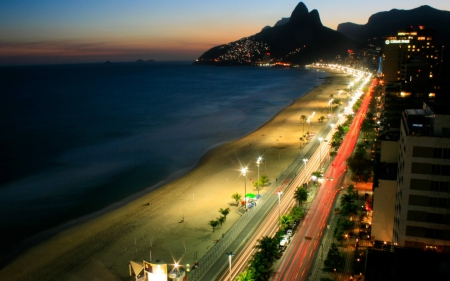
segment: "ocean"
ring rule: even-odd
[[[107,208],[114,208],[181,175],[194,167],[204,153],[217,145],[240,138],[260,127],[282,109],[321,83],[326,72],[296,68],[231,67],[195,66],[188,62],[155,62],[151,63],[123,63],[0,67],[0,239],[0,260],[3,265],[16,254],[62,228]]]

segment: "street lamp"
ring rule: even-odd
[[[279,219],[281,217],[280,204],[280,197],[282,193],[282,191],[279,191],[277,192],[278,196],[279,210]]]
[[[319,156],[320,168],[322,167],[321,152],[321,143],[323,140],[323,138],[321,137],[318,138],[319,142]]]
[[[258,196],[259,194],[259,186],[260,178],[259,169],[260,163],[262,159],[262,158],[260,155],[257,159],[256,164],[257,162],[258,171],[258,175],[257,186]]]
[[[309,160],[307,158],[303,158],[303,161],[306,168],[306,162]]]
[[[230,281],[232,281],[232,275],[231,266],[232,260],[232,256],[233,256],[235,255],[231,252],[225,254],[228,255],[229,259],[229,265],[230,277]]]
[[[247,209],[246,194],[246,173],[248,169],[247,167],[242,167],[241,172],[241,173],[244,177],[244,198],[245,206],[245,210],[247,213]]]

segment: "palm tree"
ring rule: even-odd
[[[262,238],[258,240],[258,244],[254,248],[259,249],[261,254],[263,258],[267,259],[267,260],[270,264],[274,261],[276,256],[278,252],[278,248],[279,242],[274,238],[267,236],[263,236]]]
[[[308,196],[308,192],[304,187],[300,187],[295,191],[294,196],[295,200],[301,205],[307,200]]]
[[[300,149],[304,140],[303,137],[300,137],[299,139],[302,143],[300,145]]]
[[[236,201],[236,205],[238,205],[240,200],[241,200],[242,196],[242,195],[238,193],[234,193],[231,198],[235,200]]]
[[[223,216],[225,219],[226,221],[226,216],[230,213],[230,209],[228,208],[224,209],[220,208],[219,211]]]
[[[245,271],[240,274],[241,275],[236,276],[236,281],[256,281],[256,279],[253,270],[252,270],[249,268],[248,267]]]
[[[269,183],[269,177],[266,175],[261,175],[260,178],[261,185],[265,185]]]
[[[307,117],[305,115],[301,115],[300,118],[300,120],[303,124],[303,133],[304,131],[304,124],[306,123]]]
[[[269,272],[270,268],[273,263],[274,259],[270,261],[264,256],[262,252],[256,252],[253,256],[249,263],[249,270],[253,272],[255,280],[267,280],[267,276]]]
[[[325,116],[320,116],[318,119],[318,120],[321,124],[325,119]]]
[[[223,216],[218,217],[220,218],[216,218],[217,222],[219,222],[219,223],[221,227],[224,222],[225,222],[226,218]]]
[[[215,220],[211,220],[208,224],[213,228],[213,232],[214,232],[216,227],[219,225],[219,221]]]
[[[291,215],[284,215],[286,214],[282,215],[281,216],[279,219],[279,224],[282,231],[283,231],[294,221]]]
[[[293,218],[295,221],[295,219],[299,219],[303,218],[304,214],[302,207],[298,206],[295,206],[291,209],[290,214]]]

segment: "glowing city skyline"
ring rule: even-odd
[[[255,34],[268,25],[272,26],[283,17],[288,17],[300,1],[296,0],[268,1],[239,1],[233,0],[222,2],[199,0],[188,1],[174,0],[153,0],[109,1],[103,0],[93,1],[18,0],[0,4],[0,65],[13,64],[56,63],[118,61],[133,61],[138,59],[173,60],[194,60],[211,47],[237,40],[243,37]],[[348,0],[343,2],[321,0],[317,1],[303,1],[309,10],[318,9],[323,25],[336,30],[338,23],[349,22],[365,24],[370,16],[375,13],[395,8],[409,10],[426,4],[440,10],[450,10],[450,3],[445,0],[431,0],[426,3],[402,0],[367,2]]]

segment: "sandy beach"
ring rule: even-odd
[[[264,161],[260,166],[260,175],[267,175],[273,185],[278,175],[292,162],[301,149],[300,137],[308,131],[317,132],[322,124],[317,121],[320,116],[327,116],[329,95],[334,94],[336,99],[338,91],[347,87],[348,78],[346,74],[331,72],[322,84],[278,113],[275,117],[255,131],[238,140],[224,144],[210,151],[203,157],[195,168],[180,178],[117,209],[62,231],[48,240],[26,251],[0,271],[0,280],[129,280],[128,261],[140,262],[150,258],[150,250],[153,260],[160,259],[170,264],[182,258],[181,264],[193,264],[195,255],[200,259],[240,217],[231,195],[236,193],[244,194],[244,177],[240,175],[240,166],[248,166],[247,183],[247,193],[255,191],[252,184],[258,177],[256,162],[257,156],[262,156]],[[220,217],[219,208],[230,208],[230,212],[225,223],[213,232],[207,222]],[[301,124],[300,115],[310,116],[313,111],[317,111],[310,124]],[[264,187],[260,192],[264,196]]]

